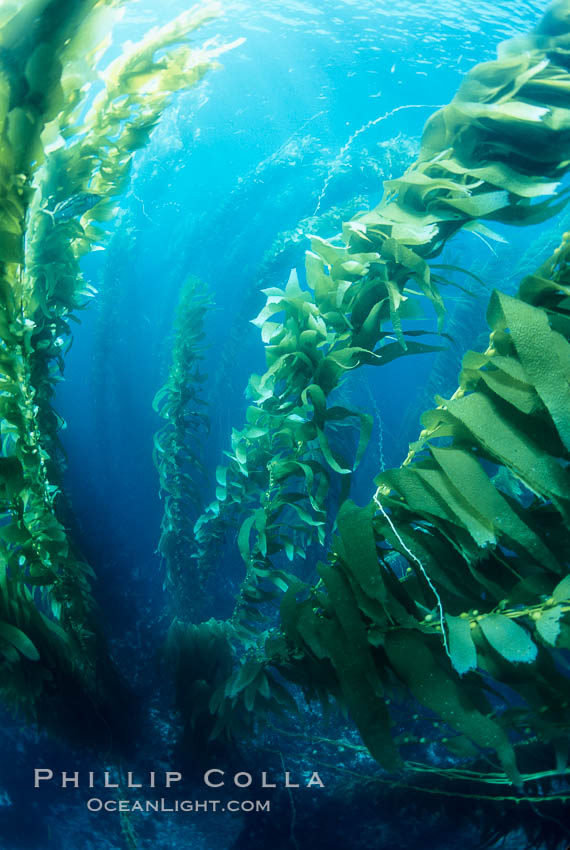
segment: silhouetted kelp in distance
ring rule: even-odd
[[[194,609],[204,592],[199,570],[191,568],[194,545],[193,527],[202,503],[200,486],[206,471],[200,459],[202,442],[209,428],[209,417],[201,389],[206,377],[200,369],[200,362],[203,358],[204,316],[213,306],[213,301],[204,284],[199,279],[189,278],[182,288],[174,326],[174,341],[171,366],[165,383],[155,396],[153,407],[165,423],[154,437],[154,458],[159,474],[161,496],[165,502],[158,550],[166,565],[166,585],[170,588],[179,615],[196,621],[197,613]]]
[[[543,221],[563,207],[566,193],[558,182],[568,169],[570,75],[565,64],[570,6],[562,1],[548,14],[560,22],[556,31],[543,24],[524,41],[525,53],[503,44],[499,59],[471,70],[453,102],[428,120],[418,161],[399,179],[388,181],[381,205],[343,225],[343,243],[313,237],[306,264],[308,289],[302,289],[293,273],[285,290],[267,289],[267,305],[256,320],[266,346],[268,370],[250,380],[247,426],[233,433],[230,464],[218,469],[219,497],[196,524],[197,542],[202,545],[225,511],[242,513],[238,544],[247,569],[234,614],[225,625],[227,642],[242,642],[242,659],[225,684],[212,691],[210,711],[218,717],[211,736],[241,734],[268,712],[291,707],[282,680],[298,683],[309,698],[336,699],[348,709],[370,753],[391,772],[405,766],[390,733],[390,716],[384,696],[403,682],[416,699],[447,725],[440,743],[463,752],[494,749],[511,784],[523,788],[513,746],[534,737],[555,749],[558,769],[564,769],[570,691],[559,650],[566,648],[570,591],[566,566],[568,398],[563,395],[568,360],[568,241],[535,276],[525,279],[517,299],[494,292],[487,315],[493,332],[487,352],[466,354],[457,394],[424,417],[425,430],[403,467],[379,475],[376,497],[365,509],[343,500],[337,519],[338,534],[314,587],[282,567],[285,555],[295,566],[311,540],[322,538],[330,476],[349,476],[353,463],[330,452],[328,425],[360,417],[363,448],[370,422],[363,413],[327,407],[327,397],[347,372],[364,363],[378,364],[423,349],[403,323],[418,315],[415,297],[422,294],[432,302],[441,324],[445,306],[436,285],[447,282],[427,264],[461,228],[493,236],[480,218],[521,225]],[[193,626],[182,638],[188,655],[198,635]],[[186,730],[194,723],[191,703],[184,701]],[[408,563],[404,577],[392,571],[394,559]],[[522,696],[525,708],[514,708],[505,692]],[[279,626],[269,603],[281,602]],[[223,624],[211,623],[218,637]]]
[[[1,161],[0,290],[2,456],[0,462],[1,529],[0,622],[1,691],[4,699],[30,719],[70,737],[87,738],[107,750],[120,742],[121,693],[126,690],[110,661],[97,623],[90,591],[93,570],[81,559],[59,518],[58,429],[62,422],[51,406],[55,383],[62,378],[64,349],[71,336],[70,321],[94,293],[80,273],[79,258],[105,241],[105,230],[97,224],[113,217],[114,198],[127,186],[133,153],[147,143],[150,133],[175,92],[197,83],[215,64],[215,57],[233,45],[217,45],[212,39],[200,48],[188,46],[189,34],[220,11],[216,4],[190,9],[165,26],[151,30],[139,43],[131,44],[100,73],[97,65],[110,43],[110,31],[121,4],[112,0],[47,0],[41,3],[16,3],[6,10],[0,31],[2,75],[0,106]],[[103,83],[98,95],[91,99],[91,84]]]

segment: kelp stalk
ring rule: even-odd
[[[154,437],[154,460],[159,473],[160,491],[165,503],[158,550],[166,564],[166,583],[171,592],[174,604],[180,615],[195,621],[204,601],[204,581],[196,566],[197,549],[194,543],[193,528],[196,517],[202,506],[201,485],[205,472],[200,456],[203,439],[209,429],[209,422],[206,405],[200,391],[206,377],[200,370],[200,363],[203,359],[204,317],[213,308],[213,301],[201,280],[189,278],[183,286],[178,305],[174,328],[174,340],[172,362],[166,382],[154,397],[153,408],[165,422]]]

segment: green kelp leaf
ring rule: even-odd
[[[359,507],[349,499],[342,504],[338,514],[337,522],[342,544],[342,556],[351,571],[366,594],[373,599],[384,601],[387,595],[381,573],[374,535],[372,522],[375,512],[373,503],[364,508]]]
[[[563,196],[568,192],[568,187],[558,193],[554,198],[550,198],[544,201],[527,206],[520,204],[508,206],[494,214],[493,218],[497,221],[516,226],[525,226],[542,223],[553,217],[564,209],[567,203],[566,197]],[[563,198],[555,203],[556,198]]]
[[[307,250],[306,255],[305,264],[307,284],[315,292],[315,302],[322,313],[336,306],[336,296],[337,282],[330,276],[325,273],[323,261],[319,256]]]
[[[556,646],[556,641],[560,632],[560,618],[563,612],[562,606],[558,605],[542,612],[541,616],[535,622],[536,629],[545,642],[552,646]]]
[[[373,305],[361,326],[359,331],[354,336],[354,340],[357,345],[372,351],[377,343],[382,337],[381,325],[382,315],[385,304],[385,298]]]
[[[284,310],[284,299],[278,299],[278,296],[269,296],[267,304],[261,311],[256,318],[249,321],[260,329],[267,324],[269,317]]]
[[[557,584],[552,594],[553,599],[558,603],[565,602],[570,600],[570,575],[565,577],[562,581]]]
[[[19,651],[23,656],[32,661],[38,661],[40,656],[38,651],[32,642],[20,629],[0,620],[0,636]]]
[[[265,672],[262,670],[259,677],[258,686],[258,691],[264,698],[269,699],[271,695],[270,691],[269,682],[268,678]]]
[[[283,327],[281,323],[277,322],[266,321],[262,327],[262,340],[265,345],[273,341],[276,342],[280,341],[276,337],[283,333]]]
[[[354,296],[350,302],[350,321],[353,328],[357,329],[361,327],[373,308],[380,305],[386,305],[382,316],[386,318],[388,314],[386,302],[387,295],[386,286],[386,276],[375,275],[374,277],[370,276],[359,284],[354,290]],[[354,344],[358,344],[355,338],[353,338]]]
[[[459,735],[452,738],[446,738],[444,745],[450,752],[462,758],[475,759],[478,755],[478,750],[470,740],[465,735]]]
[[[324,525],[323,521],[319,519],[314,519],[304,508],[297,504],[292,502],[290,507],[293,508],[299,516],[302,521],[308,525],[317,527]]]
[[[15,161],[14,169],[25,171],[27,162],[31,160],[35,153],[39,153],[39,136],[37,132],[38,116],[30,109],[16,106],[7,114],[4,129],[5,136],[10,144]]]
[[[522,300],[529,303],[533,303],[539,300],[540,296],[549,293],[563,292],[567,295],[570,295],[570,286],[565,286],[560,282],[548,279],[541,276],[540,272],[545,270],[538,270],[537,273],[529,275],[524,278],[519,288],[519,295]]]
[[[258,685],[256,680],[248,685],[245,689],[244,694],[244,704],[247,711],[251,712],[254,708],[255,700],[258,690]]]
[[[479,625],[486,639],[493,648],[508,661],[515,663],[531,663],[537,657],[537,648],[527,631],[512,620],[500,614],[490,614],[479,619]]]
[[[568,479],[567,475],[555,458],[551,457],[518,426],[520,420],[514,416],[517,411],[509,411],[512,421],[484,393],[477,392],[446,402],[447,411],[470,431],[484,448],[506,466],[534,492],[552,500],[561,505],[568,497]]]
[[[508,240],[507,240],[478,220],[471,220],[464,225],[462,229],[471,232],[480,237],[483,237],[504,244],[508,244]]]
[[[290,587],[295,585],[296,579],[280,570],[276,570],[271,572],[266,576],[267,580],[273,584],[283,593],[287,592]],[[259,574],[261,573],[260,569],[255,571]]]
[[[405,243],[409,245],[422,246],[438,238],[438,228],[437,223],[443,218],[459,218],[458,214],[449,213],[448,215],[431,216],[427,215],[414,217],[410,216],[402,223],[396,223],[391,226],[391,232],[392,238]]]
[[[235,456],[240,465],[246,465],[247,461],[247,453],[245,445],[245,441],[235,444]]]
[[[46,627],[60,640],[65,644],[70,644],[70,638],[61,626],[60,626],[55,622],[51,620],[40,612],[41,619]]]
[[[359,442],[357,448],[354,465],[354,471],[358,467],[367,448],[370,440],[373,428],[374,422],[372,415],[362,413],[364,414],[359,414],[360,422]]]
[[[243,560],[247,565],[250,561],[251,554],[250,549],[250,534],[256,518],[254,514],[245,519],[240,528],[238,535],[238,547]]]
[[[563,620],[560,623],[560,633],[557,639],[557,647],[560,648],[570,650],[570,624],[569,624]]]
[[[13,664],[17,664],[20,659],[20,655],[14,648],[11,644],[5,643],[0,651],[0,652],[9,663]]]
[[[551,329],[545,311],[527,304],[519,300],[495,291],[491,298],[488,311],[488,322],[493,329],[509,329],[521,363],[529,380],[536,389],[553,420],[566,448],[570,448],[570,419],[567,414],[570,409],[570,389],[568,385],[568,375],[570,368],[570,346],[566,340]],[[551,356],[546,360],[544,356],[545,351],[551,352]]]
[[[334,471],[340,474],[350,474],[353,470],[349,467],[341,466],[334,457],[325,434],[321,428],[317,428],[317,434],[320,448],[327,463]]]
[[[461,101],[459,110],[470,118],[481,119],[487,119],[494,122],[503,122],[508,125],[512,122],[521,122],[521,132],[526,124],[539,124],[548,114],[549,110],[544,106],[539,106],[516,100],[496,102],[498,103],[481,103]]]
[[[469,217],[480,218],[493,213],[505,207],[508,203],[508,197],[506,192],[502,191],[496,192],[487,192],[469,197],[464,199],[438,198],[438,204],[443,203],[453,207]]]
[[[334,265],[339,259],[347,257],[347,253],[346,248],[332,245],[330,241],[322,238],[316,235],[310,235],[307,237],[311,239],[311,250],[316,254],[329,266]]]
[[[8,263],[23,263],[23,240],[20,234],[12,233],[4,229],[0,231],[0,261]]]
[[[376,477],[375,482],[379,487],[387,484],[401,496],[406,508],[422,515],[431,521],[434,516],[448,521],[457,523],[457,517],[444,498],[438,492],[438,482],[432,479],[431,486],[429,480],[429,471],[416,469],[412,465],[388,470]]]
[[[247,602],[256,603],[265,602],[274,598],[275,594],[274,592],[265,591],[261,590],[253,585],[244,584],[242,587],[242,599]]]
[[[407,269],[421,282],[428,284],[430,276],[429,267],[424,259],[412,250],[403,245],[395,239],[389,238],[382,244],[382,256],[392,260],[397,264],[403,266]]]
[[[516,786],[520,784],[520,777],[516,765],[515,754],[506,734],[499,724],[478,709],[452,671],[446,672],[440,664],[422,635],[414,630],[399,629],[386,634],[385,649],[391,664],[400,678],[404,681],[421,704],[434,711],[450,726],[468,737],[480,748],[490,747],[495,749],[506,773]]]
[[[389,280],[385,284],[388,292],[389,300],[390,318],[394,332],[399,343],[406,352],[407,345],[402,332],[401,319],[399,311],[400,305],[406,301],[406,297],[400,291],[399,287],[393,282]]]
[[[446,178],[434,178],[421,171],[411,169],[402,176],[403,177],[385,181],[384,186],[385,191],[392,192],[398,192],[400,204],[404,192],[408,195],[410,188],[414,188],[412,196],[414,201],[421,198],[424,203],[427,195],[440,189],[468,195],[470,188],[465,185]],[[481,180],[476,185],[481,186]],[[410,200],[406,197],[406,204]]]
[[[297,601],[296,597],[302,588],[291,586],[282,598],[280,605],[281,630],[288,642],[298,647],[307,648],[319,658],[325,658],[327,654],[316,635],[314,627],[314,619],[311,600]],[[310,607],[311,611],[309,619],[307,634],[302,634],[299,628],[299,622],[305,610]]]
[[[396,770],[401,764],[390,730],[390,719],[387,707],[382,695],[382,686],[373,659],[361,615],[347,579],[337,570],[320,563],[318,570],[325,584],[331,604],[334,609],[334,619],[318,618],[313,617],[313,626],[333,664],[341,686],[344,700],[365,744],[375,759],[389,770]]]
[[[478,547],[485,547],[496,542],[495,534],[485,516],[481,516],[465,498],[460,488],[455,486],[452,479],[441,469],[423,469],[418,467],[416,471],[418,476],[425,481],[435,494],[437,499],[443,500],[447,509],[452,512],[454,523],[466,529],[474,540]]]
[[[542,195],[554,195],[559,184],[555,182],[546,182],[535,177],[530,177],[514,170],[504,163],[497,162],[478,168],[464,168],[454,160],[439,160],[438,165],[456,174],[463,174],[467,173],[472,177],[479,178],[492,185],[523,197],[534,197]]]
[[[353,369],[362,364],[376,364],[380,362],[380,358],[376,355],[365,349],[357,347],[347,347],[342,349],[334,350],[328,355],[326,359],[334,361],[341,369],[346,370]]]
[[[452,482],[461,482],[460,489],[462,498],[496,531],[500,531],[513,541],[523,546],[538,562],[547,565],[557,572],[559,564],[537,534],[517,515],[508,502],[491,482],[478,461],[470,452],[453,448],[440,448],[430,446],[431,453]]]
[[[299,283],[298,275],[296,269],[291,269],[290,275],[285,288],[285,294],[290,298],[299,298],[303,299],[306,298],[307,293],[302,290]]]
[[[62,70],[61,64],[54,54],[52,45],[46,42],[41,42],[29,58],[26,64],[25,75],[31,91],[35,93],[45,94],[58,85]]]
[[[10,545],[24,545],[30,541],[30,532],[23,523],[12,518],[7,524],[0,526],[0,541],[1,541]]]
[[[499,368],[478,371],[470,374],[466,369],[461,376],[461,382],[463,386],[470,376],[475,382],[481,378],[494,393],[520,410],[525,414],[532,414],[542,406],[540,400],[534,389],[526,383],[521,383],[514,380]]]
[[[248,659],[234,673],[227,682],[225,688],[225,695],[231,698],[235,696],[253,682],[263,668],[259,662],[252,659]]]
[[[0,484],[5,485],[10,496],[15,497],[23,490],[24,486],[23,470],[20,460],[14,456],[0,458]]]
[[[319,428],[323,428],[326,419],[327,407],[326,397],[321,387],[316,384],[310,384],[302,393],[302,400],[304,405],[313,404],[314,412],[313,420]]]
[[[448,629],[449,644],[449,648],[451,659],[453,666],[461,676],[471,670],[476,668],[477,664],[476,648],[472,638],[470,621],[466,618],[457,617],[446,614],[445,617]]]
[[[394,238],[390,238],[385,241],[382,247],[382,255],[387,258],[391,257],[395,263],[400,264],[410,272],[416,279],[425,295],[431,302],[438,318],[438,331],[442,331],[445,312],[445,307],[440,294],[431,281],[430,270],[426,261],[412,250],[407,248]]]

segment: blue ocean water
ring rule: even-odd
[[[163,565],[157,552],[162,510],[151,445],[160,421],[152,408],[153,397],[167,376],[173,342],[172,323],[181,285],[190,274],[203,280],[214,296],[215,308],[207,318],[204,370],[212,428],[205,449],[204,501],[214,499],[216,469],[229,445],[231,430],[242,426],[248,402],[244,392],[250,373],[264,370],[264,350],[252,319],[264,304],[261,288],[284,285],[292,267],[301,270],[310,232],[333,237],[345,219],[380,202],[383,181],[400,175],[417,155],[423,124],[436,108],[449,102],[469,68],[495,56],[498,43],[533,28],[547,3],[468,0],[403,0],[398,6],[387,0],[264,0],[226,3],[222,16],[201,29],[198,37],[245,38],[198,87],[177,97],[152,135],[149,145],[135,156],[130,188],[121,199],[108,248],[84,259],[84,275],[99,290],[76,329],[54,405],[67,424],[61,438],[68,458],[64,481],[72,508],[74,537],[98,574],[94,595],[104,615],[109,641],[121,672],[134,683],[152,741],[140,755],[143,764],[169,764],[176,719],[159,652],[170,620]],[[477,845],[479,821],[493,840],[507,837],[507,847],[522,847],[514,822],[504,827],[472,812],[472,832],[465,833],[470,813],[442,811],[440,799],[422,803],[418,814],[411,799],[399,799],[400,813],[385,808],[381,791],[353,775],[354,762],[320,744],[311,755],[302,743],[270,732],[271,763],[323,760],[328,791],[278,796],[271,824],[203,815],[192,819],[165,815],[134,824],[140,847],[228,848],[447,848]],[[364,505],[373,495],[373,477],[383,468],[400,464],[419,431],[419,415],[439,395],[454,392],[462,352],[486,339],[485,307],[493,286],[513,293],[522,274],[534,268],[557,245],[565,214],[545,225],[522,229],[494,226],[504,241],[489,243],[466,232],[452,239],[441,261],[471,269],[489,288],[474,286],[472,299],[453,289],[446,290],[448,339],[442,352],[400,359],[381,369],[363,368],[342,386],[341,397],[374,415],[373,437],[353,483],[353,499]],[[86,814],[74,792],[38,795],[30,786],[30,771],[39,764],[89,771],[89,756],[32,734],[7,720],[0,788],[0,850],[125,847],[125,825],[117,816]],[[115,42],[135,38],[187,8],[182,0],[161,3],[142,0],[129,9],[116,31]],[[226,617],[230,590],[242,572],[235,532],[226,542],[211,617]],[[435,331],[435,318],[427,311],[416,327]],[[313,731],[321,720],[314,708],[307,721]],[[375,772],[372,760],[361,765],[362,775]],[[332,738],[347,723],[328,726]]]

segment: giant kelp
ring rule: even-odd
[[[54,357],[70,332],[67,318],[83,305],[94,290],[82,280],[78,264],[83,253],[105,242],[104,221],[113,217],[116,199],[128,186],[133,154],[147,143],[150,133],[175,93],[196,83],[215,65],[214,58],[230,46],[217,46],[211,41],[199,48],[187,44],[192,32],[218,12],[215,4],[198,9],[194,7],[162,27],[153,29],[138,43],[132,44],[97,76],[103,86],[83,116],[70,92],[66,92],[66,108],[58,115],[56,128],[52,124],[45,130],[51,141],[49,156],[37,176],[38,186],[31,211],[27,244],[26,273],[29,278],[30,303],[28,309],[36,325],[35,333],[41,353],[34,366],[38,397],[50,396],[49,386],[39,388],[40,382],[50,383],[50,376],[40,372],[46,361],[45,348]],[[64,84],[74,91],[78,85],[78,49],[65,63]],[[60,140],[52,141],[57,128]],[[103,22],[95,21],[99,29]]]
[[[215,4],[189,10],[164,27],[151,30],[139,43],[131,44],[101,73],[96,67],[110,41],[109,31],[121,3],[104,0],[50,0],[12,5],[3,16],[0,97],[1,167],[0,286],[1,290],[2,456],[0,460],[2,570],[0,587],[2,676],[2,693],[41,720],[53,719],[65,702],[72,706],[84,697],[97,713],[97,692],[106,664],[94,619],[90,590],[91,570],[76,553],[60,517],[57,435],[61,422],[51,407],[54,385],[61,377],[64,347],[71,336],[69,321],[94,291],[83,279],[78,265],[82,255],[104,242],[104,230],[96,223],[112,218],[114,199],[127,184],[133,153],[147,142],[151,130],[176,91],[195,84],[214,64],[214,57],[227,48],[210,41],[200,48],[187,44],[189,35],[219,10]],[[101,89],[93,99],[94,83]]]
[[[503,47],[498,60],[475,67],[468,75],[453,101],[427,121],[419,157],[400,179],[387,181],[383,200],[375,210],[358,215],[343,226],[342,239],[312,238],[306,261],[307,289],[301,286],[294,272],[284,290],[274,287],[264,291],[268,302],[256,320],[266,347],[267,371],[251,378],[248,389],[254,403],[248,409],[246,427],[233,433],[230,464],[217,470],[218,497],[196,524],[197,542],[207,541],[226,515],[240,522],[238,545],[247,568],[232,621],[247,647],[260,649],[268,635],[267,603],[295,590],[297,580],[283,558],[283,554],[296,566],[312,542],[323,542],[326,517],[335,507],[327,501],[331,476],[348,477],[365,443],[371,420],[364,414],[328,405],[328,397],[350,371],[363,364],[381,365],[397,357],[434,349],[415,338],[423,332],[406,330],[405,321],[421,314],[416,297],[422,295],[432,303],[441,329],[444,311],[440,287],[447,282],[444,268],[429,265],[448,239],[461,228],[494,237],[481,220],[489,219],[521,225],[545,220],[566,202],[558,181],[569,169],[565,153],[570,127],[570,77],[566,65],[565,2],[558,5],[559,25],[553,26],[548,16],[519,54],[520,43]],[[357,455],[350,460],[330,450],[331,427],[346,422],[358,423],[361,437]],[[236,671],[226,690],[227,702],[217,700],[215,705],[229,716],[237,694],[249,689],[248,704],[253,704],[255,674],[250,665],[245,687],[242,671]]]
[[[247,730],[263,712],[295,708],[283,678],[326,702],[331,695],[348,708],[370,753],[392,771],[402,764],[390,727],[390,704],[402,685],[444,724],[438,742],[452,750],[495,750],[511,782],[521,785],[515,746],[535,738],[552,747],[563,765],[569,690],[560,650],[568,645],[567,501],[567,401],[560,393],[568,371],[568,241],[544,268],[524,282],[518,299],[494,293],[488,314],[493,333],[488,350],[466,356],[458,393],[425,416],[423,433],[402,468],[382,472],[374,501],[362,509],[346,499],[348,483],[369,436],[370,416],[331,402],[330,395],[353,368],[429,350],[405,324],[419,313],[414,297],[423,293],[443,316],[442,278],[427,262],[460,227],[481,231],[481,218],[528,223],[550,215],[564,199],[555,184],[566,171],[568,73],[565,67],[566,23],[550,16],[520,49],[473,71],[455,100],[428,124],[419,160],[401,179],[390,182],[380,207],[345,224],[342,240],[314,237],[307,258],[307,288],[293,273],[286,287],[266,290],[267,304],[257,319],[266,348],[267,370],[251,379],[247,425],[234,433],[229,466],[217,469],[217,501],[195,527],[199,547],[211,532],[211,517],[239,516],[238,545],[248,569],[233,616],[226,623],[173,623],[168,644],[176,666],[178,698],[191,739]],[[16,6],[4,34],[12,52],[5,76],[3,142],[2,313],[3,455],[0,459],[3,555],[0,595],[4,694],[45,720],[69,703],[66,721],[81,702],[80,725],[87,729],[86,713],[108,715],[97,694],[105,658],[93,623],[89,567],[76,555],[58,511],[57,420],[50,403],[72,317],[92,293],[78,274],[81,254],[104,241],[100,223],[112,215],[113,199],[126,185],[133,152],[145,143],[172,91],[199,80],[221,47],[194,52],[184,40],[211,7],[189,13],[144,39],[108,67],[101,92],[85,112],[69,92],[89,76],[113,3],[68,3]],[[168,508],[164,552],[177,529],[190,550],[187,477],[178,474],[189,461],[184,393],[193,394],[197,375],[192,373],[200,333],[195,326],[174,353],[179,365],[157,405],[175,425],[174,438],[158,443]],[[326,544],[326,529],[339,504],[336,535],[314,588],[298,565],[311,543]],[[208,304],[188,301],[192,326]],[[240,640],[240,665],[233,663],[231,643]],[[280,602],[281,627],[275,625],[275,601]],[[178,551],[170,575],[182,566]]]
[[[220,715],[214,734],[226,727],[243,731],[243,715],[282,710],[287,704],[277,674],[301,686],[307,697],[327,702],[331,695],[349,710],[370,753],[388,770],[421,768],[404,762],[397,749],[417,751],[427,740],[411,733],[394,739],[390,715],[402,684],[437,718],[428,743],[470,760],[494,748],[508,777],[517,786],[540,770],[544,780],[566,767],[570,693],[564,650],[570,649],[570,586],[568,576],[568,426],[570,359],[570,237],[566,233],[562,245],[537,272],[523,279],[517,298],[493,292],[487,316],[492,331],[487,350],[465,354],[458,391],[423,416],[423,431],[401,467],[379,474],[374,500],[364,508],[345,500],[337,519],[338,532],[326,563],[318,564],[319,582],[313,586],[292,578],[281,603],[281,628],[265,634],[264,652],[258,652],[213,693],[209,708]],[[542,750],[533,752],[529,776],[519,774],[515,752],[528,764],[522,745],[540,742]],[[473,782],[478,773],[466,770],[462,780]]]
[[[245,294],[233,326],[223,347],[216,372],[208,384],[208,395],[211,404],[218,398],[243,345],[249,319],[260,299],[260,285],[265,289],[277,280],[283,268],[288,269],[296,259],[307,231],[329,230],[344,215],[352,213],[362,205],[363,199],[356,197],[341,208],[334,207],[319,216],[311,216],[298,222],[295,228],[283,232],[278,235],[258,266],[250,288]],[[216,500],[207,507],[196,527],[199,544],[199,561],[202,572],[213,571],[225,537],[232,525],[239,522],[242,500],[246,487],[236,488],[229,495],[224,483],[236,476],[236,471],[221,466],[217,474],[216,489]],[[270,454],[259,452],[259,462],[254,459],[254,447],[248,443],[250,468],[265,463]],[[251,486],[252,501],[258,493],[256,485]],[[306,551],[300,544],[296,550],[301,558]],[[261,435],[261,431],[254,431],[257,440]],[[289,544],[284,551],[292,552]]]
[[[48,121],[55,120],[65,102],[62,80],[62,58],[67,50],[74,51],[74,36],[84,15],[100,12],[107,3],[70,3],[14,6],[2,30],[3,54],[2,145],[2,375],[2,514],[2,577],[3,663],[8,675],[3,677],[3,692],[17,700],[25,699],[32,710],[36,698],[73,672],[74,665],[80,660],[83,678],[92,677],[92,640],[86,627],[89,606],[88,569],[73,553],[66,535],[53,510],[57,488],[49,476],[49,457],[42,441],[34,381],[36,353],[44,349],[47,357],[59,353],[59,344],[52,350],[33,339],[35,307],[29,308],[34,286],[25,270],[24,238],[29,219],[35,175],[45,155],[41,136]]]
[[[348,371],[364,363],[380,364],[407,353],[431,350],[402,330],[402,321],[422,314],[414,299],[421,292],[433,303],[441,324],[444,308],[439,288],[446,280],[441,269],[431,270],[426,260],[437,255],[446,241],[460,228],[489,233],[481,218],[521,224],[539,221],[554,213],[565,200],[557,182],[569,167],[564,153],[570,127],[570,113],[563,98],[570,80],[565,63],[565,34],[545,21],[538,35],[527,42],[523,54],[504,46],[499,59],[476,67],[468,75],[453,101],[427,122],[419,158],[401,178],[387,181],[383,200],[375,210],[356,216],[343,226],[342,242],[313,237],[306,263],[307,289],[300,289],[293,277],[286,290],[267,289],[267,305],[256,320],[266,344],[268,368],[264,376],[250,380],[249,391],[255,402],[248,414],[249,424],[232,438],[233,461],[223,475],[225,492],[198,523],[199,538],[208,537],[208,521],[228,509],[248,491],[249,470],[255,471],[259,491],[269,492],[272,471],[260,455],[261,431],[279,440],[290,429],[287,452],[299,453],[299,432],[308,444],[318,438],[321,459],[336,472],[348,469],[331,456],[320,425],[301,427],[302,423],[327,421],[323,400]],[[298,470],[292,465],[288,473],[298,478]],[[275,455],[269,439],[267,458]],[[314,417],[309,412],[317,395]]]
[[[174,341],[171,364],[166,382],[156,394],[153,404],[155,410],[165,422],[155,435],[153,456],[159,473],[161,497],[165,500],[158,551],[166,562],[166,581],[176,605],[182,609],[187,618],[193,612],[192,620],[196,619],[204,593],[203,581],[194,565],[197,553],[194,545],[193,526],[202,504],[200,483],[205,474],[200,450],[209,426],[206,403],[199,390],[207,377],[200,369],[200,362],[203,358],[204,316],[213,306],[212,299],[201,280],[189,278],[183,286],[178,305],[174,328]]]
[[[375,499],[364,509],[345,501],[338,518],[338,534],[327,562],[319,565],[320,582],[312,588],[298,586],[287,592],[282,604],[282,635],[267,647],[283,674],[302,684],[308,694],[325,696],[331,691],[348,707],[371,754],[392,771],[400,762],[391,732],[387,700],[402,681],[417,700],[446,722],[438,741],[455,752],[463,736],[482,749],[494,748],[511,781],[520,784],[512,745],[536,738],[551,749],[550,767],[564,768],[569,724],[570,686],[562,650],[569,648],[570,586],[568,576],[568,421],[570,240],[567,233],[561,246],[538,272],[524,279],[516,299],[494,291],[489,305],[490,345],[484,353],[467,352],[457,392],[423,417],[424,430],[402,467],[379,474]]]

